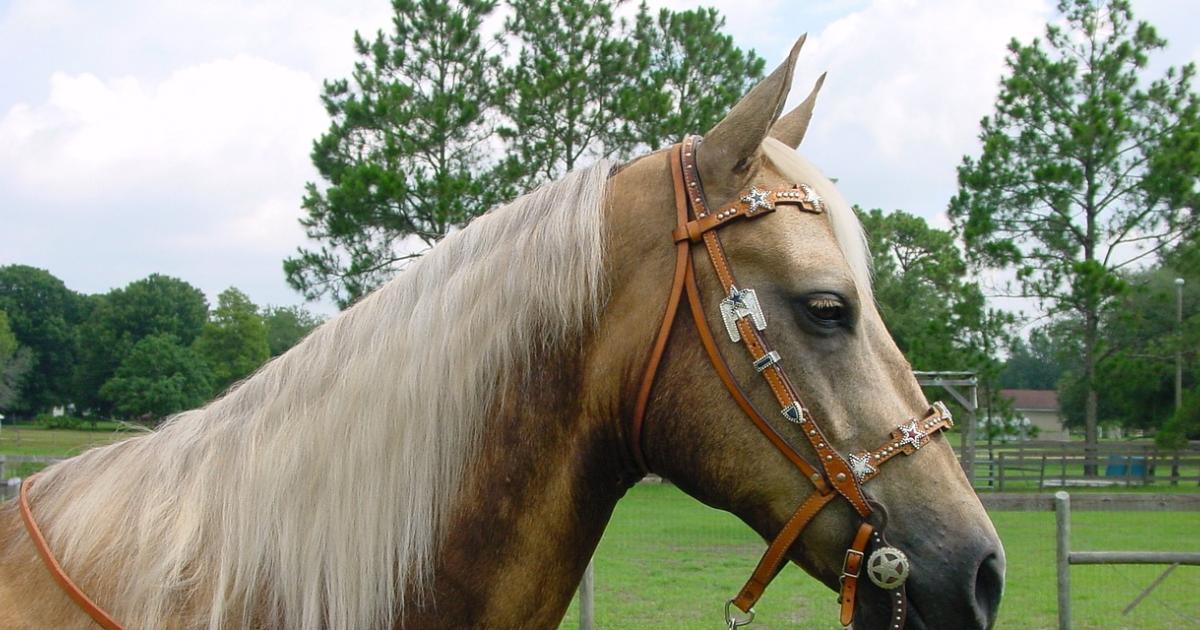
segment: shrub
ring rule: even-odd
[[[79,418],[65,415],[61,416],[54,416],[51,414],[40,414],[35,419],[35,424],[40,427],[46,429],[58,429],[77,430],[82,429],[86,421]]]

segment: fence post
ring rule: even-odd
[[[594,630],[594,568],[593,559],[590,558],[579,588],[580,616],[580,630]]]
[[[998,492],[1004,492],[1005,462],[1005,454],[1004,450],[999,452],[998,468],[997,472],[998,476]]]
[[[1070,495],[1064,491],[1057,491],[1055,495],[1055,501],[1057,540],[1056,549],[1058,611],[1059,630],[1070,630]]]

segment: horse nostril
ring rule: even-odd
[[[1005,564],[1004,560],[999,554],[992,552],[981,563],[978,570],[975,583],[975,602],[976,612],[979,618],[986,621],[983,627],[991,628],[995,621],[1003,589]]]

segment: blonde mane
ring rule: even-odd
[[[504,378],[520,378],[534,350],[570,344],[595,320],[604,300],[604,196],[610,164],[601,162],[482,216],[441,243],[395,279],[313,333],[299,345],[208,406],[176,416],[156,432],[88,453],[48,469],[32,487],[35,511],[67,572],[93,566],[97,575],[72,573],[76,581],[96,586],[99,601],[124,602],[108,611],[132,628],[175,626],[248,627],[254,622],[299,629],[387,627],[405,607],[422,602],[444,525],[487,422],[487,412]],[[194,610],[181,608],[197,592]]]
[[[825,201],[835,237],[850,268],[864,303],[870,303],[874,300],[871,279],[871,259],[867,240],[861,224],[850,205],[841,194],[835,185],[811,163],[787,145],[773,138],[767,138],[762,144],[763,153],[782,175],[796,183],[805,183],[815,188]]]

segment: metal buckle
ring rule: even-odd
[[[727,626],[727,630],[732,630],[735,628],[746,626],[753,622],[755,616],[755,612],[753,606],[746,614],[748,615],[744,618],[738,618],[732,609],[733,599],[729,599],[725,605],[725,618]]]
[[[856,579],[860,576],[863,564],[862,560],[865,554],[863,552],[848,548],[843,560],[842,573],[842,577],[851,577]],[[850,573],[847,571],[847,567],[851,554],[857,555],[860,561],[857,569],[854,573]]]

